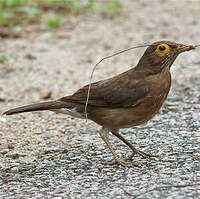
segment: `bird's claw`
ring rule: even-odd
[[[157,157],[158,159],[159,155],[150,153],[149,152],[145,152],[138,150],[134,150],[132,154],[130,155],[128,159],[131,160],[134,156],[135,155],[137,154],[145,158],[156,157]]]
[[[104,163],[108,165],[120,164],[120,165],[125,167],[131,165],[133,165],[139,167],[139,164],[137,162],[131,161],[127,161],[120,159],[116,159],[118,160],[109,161],[103,160]]]

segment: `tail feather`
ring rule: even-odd
[[[3,115],[9,115],[25,112],[37,111],[50,110],[64,108],[68,108],[68,103],[60,101],[49,101],[51,102],[46,102],[34,104],[29,105],[16,108],[12,109],[9,110],[3,113]]]

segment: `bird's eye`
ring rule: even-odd
[[[162,51],[163,51],[167,48],[165,46],[161,45],[160,47],[159,45],[159,50]]]
[[[168,54],[170,52],[170,48],[169,45],[165,44],[159,44],[156,49],[157,54],[161,56]]]

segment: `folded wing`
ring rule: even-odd
[[[149,91],[148,87],[144,79],[134,79],[134,82],[133,80],[134,76],[138,76],[133,74],[125,72],[120,75],[110,79],[104,80],[97,82],[91,84],[91,88],[89,97],[88,106],[107,107],[113,108],[128,107],[133,106],[143,101],[143,98],[148,95]],[[58,100],[60,100],[60,101],[76,103],[85,104],[86,102],[88,91],[89,85],[87,85],[80,89],[71,96],[64,97]]]

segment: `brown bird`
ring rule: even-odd
[[[154,43],[148,47],[136,66],[133,68],[123,73],[111,78],[93,83],[92,82],[87,109],[87,115],[88,119],[92,120],[102,126],[102,128],[99,132],[100,135],[113,155],[115,162],[125,166],[132,164],[137,165],[137,163],[133,161],[126,161],[121,159],[115,152],[108,139],[109,132],[116,136],[133,150],[134,154],[138,154],[144,157],[150,157],[155,155],[143,152],[137,149],[123,137],[119,133],[120,128],[127,128],[136,126],[145,123],[153,117],[158,112],[168,95],[171,84],[171,77],[170,70],[171,66],[179,54],[183,52],[195,49],[196,46],[180,44],[169,41],[160,41]],[[86,119],[85,108],[89,85],[86,85],[70,96],[67,96],[54,101],[39,103],[12,109],[5,112],[2,114],[9,115],[25,112],[49,110],[58,113],[64,113],[79,118]]]

